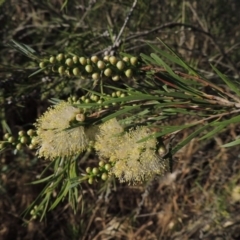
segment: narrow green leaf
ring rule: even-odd
[[[221,130],[223,130],[226,126],[228,124],[224,124],[218,123],[220,124],[222,124],[218,126],[211,131],[207,133],[207,134],[200,138],[198,139],[201,140],[208,139],[221,132]]]
[[[215,67],[216,66],[211,65],[211,66],[213,69],[218,75],[227,85],[229,88],[239,96],[240,96],[240,92],[239,89],[238,91],[239,87],[235,85],[233,81],[230,80]]]
[[[240,139],[237,139],[237,140],[230,142],[226,144],[222,145],[222,147],[230,147],[235,146],[240,144]]]
[[[208,129],[206,128],[210,126],[209,125],[205,125],[205,126],[199,128],[194,132],[191,134],[185,139],[175,146],[172,151],[172,154],[174,154],[187,144],[194,138],[196,137],[206,129]]]

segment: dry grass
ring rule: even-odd
[[[48,213],[45,220],[41,222],[24,219],[21,214],[28,205],[36,198],[43,186],[26,185],[41,173],[46,163],[36,159],[33,153],[28,151],[16,156],[10,151],[1,155],[0,164],[0,239],[92,239],[96,240],[119,239],[139,240],[172,239],[240,239],[240,219],[238,215],[240,208],[240,198],[235,188],[240,185],[239,171],[240,171],[239,147],[224,149],[220,147],[223,143],[235,139],[240,133],[239,125],[229,126],[229,128],[208,142],[200,142],[196,139],[175,155],[173,173],[149,183],[149,192],[145,196],[141,210],[139,206],[142,200],[142,194],[146,192],[147,186],[130,186],[113,182],[101,187],[100,183],[82,186],[82,194],[79,199],[80,210],[74,215],[68,203],[63,201],[54,211]],[[2,92],[1,99],[1,120],[6,119],[14,133],[23,128],[27,128],[46,107],[46,98],[55,96],[63,98],[70,94],[55,91],[49,92],[43,99],[41,95],[47,91],[37,85],[38,91],[31,91],[36,87],[33,83],[41,83],[42,74],[31,80],[26,78],[35,66],[29,59],[6,47],[7,42],[12,38],[30,45],[41,54],[63,51],[75,51],[81,54],[92,54],[102,50],[112,44],[110,36],[104,37],[109,28],[113,35],[117,35],[131,6],[130,1],[97,1],[92,5],[88,5],[89,1],[71,1],[61,12],[62,0],[48,1],[25,1],[9,0],[2,5],[1,21],[4,21],[4,27],[0,30],[2,43],[0,73]],[[229,76],[237,76],[240,62],[239,48],[240,28],[239,3],[235,1],[212,0],[201,4],[197,1],[183,1],[181,5],[176,1],[148,1],[140,0],[124,32],[121,50],[136,54],[143,52],[147,54],[150,50],[146,45],[146,40],[158,45],[156,38],[160,37],[179,52],[186,59],[215,81],[217,80],[210,70],[209,61]],[[176,142],[187,136],[189,132],[185,131],[175,139]],[[176,122],[181,123],[189,120],[180,117]],[[88,160],[94,164],[97,160],[93,157]],[[10,104],[4,100],[11,98]],[[23,109],[21,105],[28,106]]]

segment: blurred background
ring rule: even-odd
[[[101,183],[82,185],[82,194],[79,200],[80,211],[74,214],[66,199],[55,209],[47,214],[45,219],[41,222],[23,217],[22,213],[44,188],[44,184],[29,185],[30,182],[36,180],[47,164],[45,161],[37,159],[34,152],[28,149],[18,151],[9,149],[0,154],[0,239],[104,239],[167,239],[240,239],[240,162],[239,147],[222,149],[221,145],[234,139],[240,134],[240,126],[230,126],[210,141],[200,142],[196,139],[178,152],[174,157],[173,172],[154,181],[150,190],[144,199],[141,209],[137,208],[143,199],[142,195],[146,190],[146,185],[131,185],[117,183],[110,189],[102,188]],[[66,99],[71,95],[81,95],[81,86],[78,82],[48,73],[42,73],[27,77],[38,69],[38,63],[30,56],[24,56],[11,46],[12,39],[29,46],[36,51],[35,56],[41,58],[62,52],[88,56],[96,54],[102,56],[118,35],[133,5],[133,1],[121,0],[88,0],[54,0],[50,1],[18,0],[1,0],[0,5],[0,116],[1,124],[0,133],[2,137],[10,129],[13,134],[31,128],[36,118],[40,116],[50,104],[47,99],[54,98]],[[185,1],[171,0],[138,0],[124,30],[118,45],[113,51],[117,54],[124,52],[137,56],[141,53],[150,54],[152,50],[147,43],[160,47],[159,38],[169,45],[189,63],[211,81],[218,82],[218,78],[212,71],[210,63],[231,79],[239,82],[240,58],[240,2],[236,0]],[[172,120],[174,124],[185,124],[189,119],[183,117]],[[190,133],[186,130],[177,137],[176,141],[180,141]],[[94,156],[90,156],[88,161],[95,161]],[[138,217],[133,217],[135,211],[139,211]]]

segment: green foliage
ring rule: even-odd
[[[220,134],[228,131],[229,126],[235,127],[240,121],[240,93],[237,78],[238,71],[236,66],[207,29],[204,21],[189,25],[193,21],[201,21],[194,15],[194,19],[189,19],[189,14],[193,9],[191,3],[183,1],[181,6],[175,1],[164,3],[169,10],[168,14],[162,14],[162,6],[157,6],[154,15],[150,10],[158,1],[134,1],[133,4],[127,1],[120,1],[123,7],[119,8],[116,1],[111,2],[104,1],[89,1],[84,13],[79,15],[77,1],[61,1],[55,4],[50,1],[44,1],[35,4],[44,12],[48,8],[47,14],[43,14],[42,18],[31,18],[40,27],[28,32],[29,40],[20,31],[19,35],[8,35],[6,28],[2,31],[12,54],[18,63],[6,58],[3,67],[5,80],[1,82],[0,99],[1,109],[2,138],[0,150],[3,155],[23,156],[30,159],[32,166],[39,166],[30,185],[42,187],[39,195],[33,200],[24,214],[26,218],[43,220],[49,212],[60,207],[62,202],[67,202],[75,213],[88,214],[83,195],[91,189],[99,189],[98,196],[107,196],[111,188],[116,188],[116,182],[138,185],[146,184],[173,171],[176,155],[196,140],[199,144],[206,144]],[[210,40],[215,47],[207,48],[210,64],[195,58],[195,51],[190,54],[188,49],[198,48]],[[182,39],[175,47],[174,36],[170,33],[166,39],[167,29],[181,29]],[[223,148],[238,146],[240,142],[237,135],[235,140],[229,138],[221,144]],[[170,21],[151,30],[141,31],[149,28],[147,21],[152,22],[153,16],[156,22]],[[227,62],[228,66],[213,58],[218,53]],[[224,201],[219,201],[218,207],[225,210]],[[192,45],[182,41],[188,37],[193,41]],[[202,192],[204,190],[196,179],[196,184]],[[212,14],[216,16],[222,12],[218,9]],[[178,10],[178,15],[171,11],[172,7]],[[7,172],[9,168],[3,167],[1,172]],[[10,119],[21,119],[16,123]],[[238,52],[232,57],[238,59]],[[34,99],[32,107],[27,106]],[[218,31],[217,27],[213,25],[214,31]],[[48,104],[52,105],[46,112]],[[7,6],[4,1],[0,5]],[[12,86],[6,87],[12,81]],[[24,101],[30,97],[31,101]],[[118,21],[124,24],[119,26]],[[35,16],[34,10],[31,16]]]

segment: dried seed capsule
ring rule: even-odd
[[[105,76],[110,77],[112,74],[112,70],[110,68],[106,68],[108,69],[105,69],[104,74]]]
[[[56,57],[55,56],[51,56],[49,60],[50,64],[51,62],[52,64],[56,62]]]
[[[80,113],[76,115],[76,120],[80,122],[84,122],[85,120],[85,115]]]
[[[73,74],[76,76],[80,75],[80,71],[78,67],[75,67],[73,70]]]
[[[97,67],[101,70],[103,70],[105,67],[106,66],[104,62],[100,60],[100,61],[97,62]]]
[[[109,58],[109,62],[113,65],[115,65],[117,62],[117,58],[114,56],[110,56]]]
[[[118,61],[116,65],[116,66],[119,70],[123,70],[125,66],[124,62],[122,61]]]
[[[93,63],[97,63],[98,61],[98,57],[97,56],[93,56],[92,55],[91,60]]]
[[[73,65],[73,61],[72,58],[67,58],[65,62],[66,65],[71,66]]]
[[[61,54],[58,54],[56,58],[58,62],[59,61],[60,62],[64,60],[65,58],[64,54],[60,53]]]
[[[127,69],[125,72],[126,77],[130,78],[130,76],[131,78],[133,74],[132,69]]]
[[[64,66],[60,66],[58,69],[59,74],[63,75],[65,72],[65,67]]]
[[[134,66],[137,64],[138,60],[138,58],[136,57],[131,57],[130,59],[130,63]]]
[[[100,74],[98,73],[93,73],[92,76],[93,81],[94,80],[98,80],[100,78]]]
[[[112,78],[113,81],[119,81],[120,80],[120,76],[118,75],[114,75]]]
[[[90,65],[86,65],[85,68],[86,72],[91,73],[93,71],[93,67]]]
[[[86,65],[87,63],[87,61],[85,57],[81,57],[80,56],[79,61],[82,65]]]

